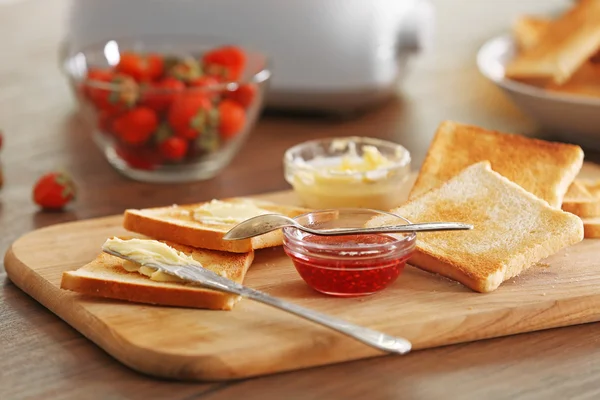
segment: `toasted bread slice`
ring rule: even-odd
[[[546,86],[546,89],[557,92],[593,97],[600,97],[600,66],[591,62],[586,62],[576,71],[570,79],[563,84],[559,84],[551,83]]]
[[[560,207],[564,195],[581,168],[584,156],[582,149],[578,146],[533,139],[514,134],[507,134],[445,120],[440,126],[432,142],[418,177],[410,194],[411,199],[441,184],[471,164],[486,160],[490,161],[494,170],[555,207]]]
[[[582,219],[584,226],[584,232],[585,238],[600,238],[600,217],[596,218],[582,218]]]
[[[412,222],[453,221],[474,224],[474,229],[470,231],[429,233],[419,234],[415,252],[409,263],[422,269],[442,275],[457,281],[477,292],[489,292],[495,290],[503,281],[518,275],[534,263],[558,251],[583,239],[583,225],[581,219],[574,215],[554,208],[491,169],[489,162],[485,161],[470,166],[441,186],[426,193],[391,211],[406,218]],[[380,226],[386,224],[386,217],[378,217],[368,222],[370,226]]]
[[[76,270],[63,272],[61,284],[61,288],[89,295],[135,302],[161,305],[222,310],[231,310],[235,304],[239,300],[239,296],[203,288],[190,284],[178,282],[178,278],[173,278],[168,281],[157,281],[138,272],[128,272],[124,265],[129,262],[119,258],[102,252],[95,260]],[[208,269],[225,276],[235,282],[242,283],[247,271],[253,260],[254,252],[236,254],[192,248],[173,243],[165,242],[178,250],[190,255]]]
[[[559,18],[551,22],[536,43],[516,56],[506,67],[505,76],[512,79],[561,84],[565,82],[587,61],[600,49],[600,0],[579,0],[575,6]]]
[[[585,187],[586,190],[592,195],[596,197],[600,198],[600,180],[586,179],[577,179],[578,182]]]
[[[548,19],[530,16],[520,16],[515,22],[512,28],[512,32],[518,47],[520,51],[522,51],[530,48],[536,44],[545,32],[545,31],[551,23],[551,19]]]
[[[562,208],[563,210],[574,214],[582,218],[591,218],[600,217],[600,196],[595,196],[588,190],[584,181],[576,179],[571,185],[568,190],[563,201]]]
[[[226,232],[237,223],[204,223],[195,218],[195,212],[206,203],[196,203],[198,204],[181,205],[137,210],[133,209],[126,210],[123,225],[127,230],[145,235],[156,239],[165,240],[194,247],[237,253],[243,253],[258,249],[282,245],[282,234],[280,230],[249,239],[234,241],[226,241],[222,239]],[[223,200],[225,202],[238,204],[243,203],[251,203],[265,212],[282,214],[292,218],[308,211],[307,209],[297,207],[280,205],[269,202],[243,198],[232,198]]]

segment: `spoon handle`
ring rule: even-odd
[[[162,265],[161,270],[187,280],[199,283],[203,286],[220,291],[231,293],[260,302],[296,315],[305,319],[337,331],[370,346],[382,351],[399,354],[404,354],[410,352],[412,345],[408,340],[388,335],[384,333],[350,323],[344,320],[324,314],[272,296],[260,291],[242,285],[220,276],[208,270],[190,267],[173,269]]]
[[[461,230],[469,230],[473,228],[473,225],[461,223],[447,222],[436,222],[432,223],[421,223],[378,227],[366,228],[344,228],[319,230],[307,229],[308,232],[316,235],[329,236],[372,233],[391,233],[414,232],[427,232],[438,231]]]
[[[346,321],[314,311],[269,295],[265,293],[246,287],[244,287],[238,294],[256,301],[275,307],[334,330],[353,338],[363,343],[382,351],[399,354],[404,354],[410,352],[412,345],[408,340],[401,338],[388,335],[384,333],[350,323]]]

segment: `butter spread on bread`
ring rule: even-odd
[[[226,225],[234,225],[256,216],[272,213],[272,212],[258,207],[254,202],[247,200],[236,202],[228,202],[217,200],[213,200],[201,205],[193,211],[193,218],[199,222],[207,224]]]
[[[218,201],[155,208],[139,209],[129,209],[125,211],[123,225],[125,229],[159,240],[164,240],[193,247],[237,253],[245,253],[257,249],[272,247],[281,245],[283,240],[282,234],[280,230],[248,239],[233,241],[223,240],[223,236],[235,223],[215,223],[219,219],[239,222],[262,213],[275,213],[285,215],[292,218],[308,211],[304,208],[277,204],[270,202],[246,198],[231,198]],[[231,207],[221,204],[230,203]]]
[[[104,249],[112,250],[135,260],[136,262],[125,260],[123,264],[123,268],[130,272],[138,272],[143,275],[147,276],[152,280],[164,282],[184,282],[184,280],[172,275],[163,272],[146,264],[156,262],[162,264],[182,266],[195,266],[203,268],[203,265],[192,257],[162,242],[156,240],[135,238],[127,239],[122,239],[114,237],[106,240],[103,246]],[[220,270],[220,275],[227,277],[225,272]]]
[[[231,310],[240,299],[239,296],[212,290],[172,279],[168,274],[154,275],[152,279],[145,274],[152,274],[153,269],[140,268],[139,264],[131,263],[110,254],[101,253],[91,262],[76,270],[63,272],[61,283],[61,288],[88,295],[124,300],[133,302],[172,306],[226,310]],[[194,248],[166,241],[167,246],[192,258],[203,267],[230,279],[241,284],[254,258],[254,252],[240,253],[230,253]]]
[[[446,120],[439,127],[429,149],[416,182],[410,194],[410,198],[420,195],[431,189],[437,187],[468,166],[481,161],[489,161],[494,170],[555,207],[560,207],[566,191],[582,167],[584,154],[580,146],[551,142],[529,138],[520,135],[503,133]]]
[[[504,281],[518,275],[535,263],[565,247],[583,240],[583,225],[581,219],[574,215],[552,207],[500,174],[492,170],[489,162],[485,161],[470,166],[437,188],[412,199],[402,206],[390,211],[414,223],[437,221],[452,221],[474,224],[472,231],[424,233],[418,235],[415,253],[409,263],[424,270],[436,273],[457,281],[478,292],[489,292],[495,290]],[[385,217],[378,217],[368,222],[368,226],[379,226],[387,224]]]

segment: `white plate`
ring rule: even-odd
[[[504,75],[505,66],[516,53],[516,43],[509,34],[491,39],[485,43],[479,51],[477,57],[478,68],[482,74],[502,88],[517,106],[525,113],[534,119],[546,130],[555,134],[565,141],[580,144],[585,147],[600,149],[600,99],[552,92],[533,86],[506,79]]]

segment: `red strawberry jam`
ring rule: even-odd
[[[286,253],[290,256],[297,270],[306,283],[314,289],[323,293],[336,296],[356,296],[372,294],[386,288],[396,280],[403,270],[406,263],[412,252],[414,242],[408,245],[396,237],[380,234],[366,234],[364,235],[328,236],[305,235],[302,239],[302,244],[287,240],[285,248]]]

